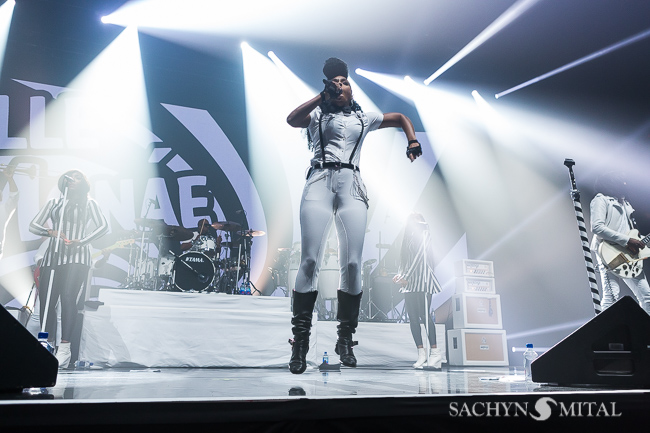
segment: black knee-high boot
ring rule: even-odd
[[[356,367],[357,361],[354,355],[352,347],[359,343],[352,340],[352,334],[354,334],[358,325],[359,311],[362,294],[353,295],[340,291],[337,292],[338,302],[338,309],[337,318],[339,322],[338,329],[338,339],[336,345],[335,352],[339,355],[341,363],[346,366],[352,367]]]
[[[296,374],[300,374],[304,372],[307,365],[306,358],[309,348],[309,339],[312,322],[312,316],[318,292],[316,291],[305,293],[294,292],[293,293],[293,316],[291,322],[293,326],[292,330],[294,337],[290,342],[292,346],[292,353],[289,365],[291,373]]]

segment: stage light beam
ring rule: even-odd
[[[478,35],[440,68],[424,81],[424,85],[428,85],[434,80],[489,39],[524,13],[540,0],[519,0],[494,21]]]
[[[644,39],[650,36],[650,28],[622,41],[618,42],[598,51],[583,57],[532,79],[506,90],[499,93],[495,94],[495,99],[498,99],[513,92],[521,89],[580,65],[619,49]]]

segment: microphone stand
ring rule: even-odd
[[[140,276],[140,270],[143,264],[143,259],[142,257],[144,253],[145,227],[142,223],[142,233],[138,257],[136,261],[136,264],[133,275],[134,279],[136,279],[136,286],[138,285]],[[146,219],[147,216],[153,203],[150,198],[147,207],[147,209],[143,218]],[[143,286],[140,287],[143,288]]]
[[[251,281],[250,276],[251,260],[253,237],[249,232],[250,227],[247,225],[246,211],[242,210],[243,217],[242,218],[242,227],[247,227],[244,231],[245,234],[244,239],[244,245],[245,268],[243,277],[245,286],[249,289],[252,288],[256,292],[261,295],[261,293]]]

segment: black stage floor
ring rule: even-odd
[[[201,427],[224,431],[349,431],[353,432],[414,431],[463,431],[474,427],[489,431],[523,429],[530,431],[609,431],[623,427],[631,431],[646,431],[650,415],[650,393],[646,390],[585,387],[575,388],[526,383],[518,370],[505,367],[445,367],[439,371],[414,370],[408,366],[386,369],[361,367],[326,373],[311,368],[301,375],[291,375],[287,369],[254,369],[112,368],[92,370],[60,370],[54,388],[24,390],[23,394],[0,394],[0,432],[10,427],[34,428],[40,426],[65,427],[67,431],[89,431],[96,428],[125,431],[192,431]]]

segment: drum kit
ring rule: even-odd
[[[129,272],[124,287],[129,289],[192,292],[215,292],[231,294],[240,293],[238,286],[244,286],[256,290],[250,279],[250,256],[253,239],[266,233],[258,230],[243,230],[241,224],[230,221],[222,221],[213,223],[199,234],[180,226],[167,225],[163,221],[143,218],[139,218],[134,221],[139,229],[134,232],[138,241],[132,245],[129,255]]]

